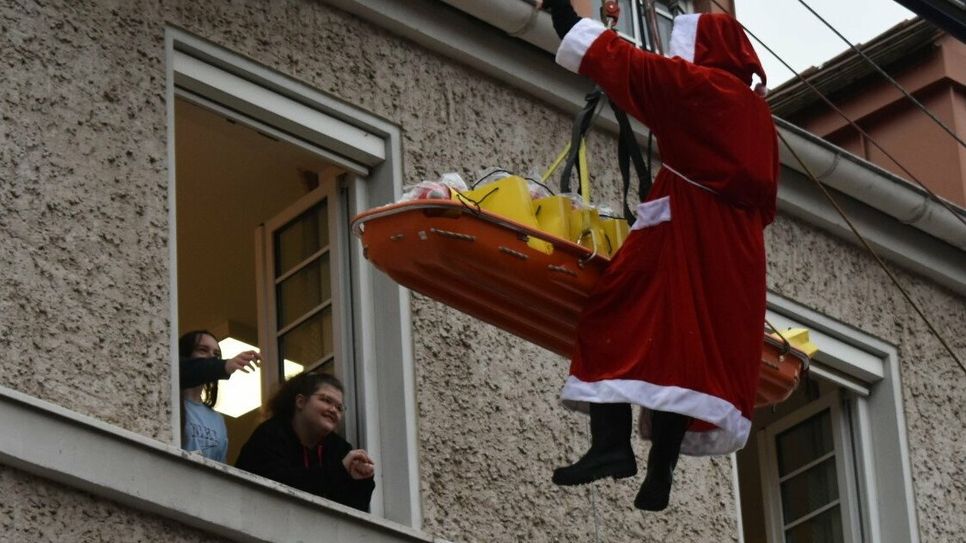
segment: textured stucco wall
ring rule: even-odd
[[[844,241],[821,234],[808,225],[783,216],[766,233],[769,250],[768,281],[771,290],[897,346],[914,487],[922,541],[962,541],[966,528],[966,518],[961,505],[966,499],[966,469],[962,461],[966,453],[966,376],[931,333],[884,272],[865,251]],[[919,277],[891,267],[899,280],[961,359],[966,352],[966,300]]]
[[[390,120],[402,128],[405,183],[455,170],[470,176],[491,165],[522,171],[549,163],[569,134],[570,117],[507,86],[317,2],[247,2],[65,2],[0,6],[0,61],[6,80],[0,91],[0,256],[0,383],[152,437],[169,440],[167,180],[163,26],[171,23]],[[420,466],[425,530],[453,541],[583,541],[599,535],[605,541],[725,541],[737,539],[729,460],[683,459],[669,513],[643,516],[630,507],[639,479],[565,490],[549,484],[550,468],[576,458],[587,445],[586,419],[563,411],[555,397],[567,370],[565,361],[421,296],[413,297]],[[966,519],[939,517],[963,502],[963,419],[963,380],[867,257],[855,248],[782,216],[769,232],[771,289],[877,336],[899,342],[924,541],[938,540],[966,527]],[[914,277],[900,274],[950,337],[966,320],[963,301]],[[593,165],[600,180],[617,180],[610,139],[595,134],[589,145],[609,166]],[[0,495],[26,496],[22,474],[0,478]],[[91,500],[56,486],[46,491],[69,503]],[[950,432],[938,436],[929,432],[939,419]],[[616,191],[610,187],[604,199],[614,203]],[[635,442],[642,460],[647,449]]]
[[[227,541],[185,526],[136,511],[117,503],[90,495],[5,466],[0,467],[0,543],[51,542],[89,542],[120,541],[150,543],[185,542],[220,542]]]
[[[5,79],[0,89],[0,210],[0,357],[0,384],[150,436],[169,438],[167,197],[163,38],[158,18],[144,19],[145,11],[120,2],[99,7],[81,3],[22,3],[4,3],[0,9],[0,67]]]

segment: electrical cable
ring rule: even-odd
[[[905,96],[909,100],[914,104],[962,146],[966,149],[966,143],[961,138],[914,97],[899,83],[893,78],[864,52],[851,42],[824,18],[803,0],[797,0],[802,5],[831,30],[854,51],[859,54],[862,58]]]
[[[843,210],[834,199],[822,182],[818,180],[780,131],[776,131],[778,137],[809,177],[818,187],[864,247],[872,256],[937,339],[966,375],[966,364],[959,358],[912,297],[899,282],[897,277],[888,268],[884,261],[861,234]],[[852,125],[861,130],[827,98],[797,72],[739,21],[742,28],[804,83],[832,107]],[[963,218],[947,206],[950,211],[963,223]],[[717,0],[711,0],[716,6],[727,11]],[[923,185],[927,192],[942,203],[928,188]],[[889,156],[898,165],[902,167],[895,159]]]
[[[790,71],[804,84],[819,97],[833,110],[903,171],[907,175],[929,194],[931,198],[946,209],[961,223],[966,227],[966,219],[960,212],[955,210],[950,204],[938,196],[885,149],[870,135],[850,118],[845,113],[798,72],[791,67],[787,62],[739,21],[739,25],[743,28],[746,33],[754,39]],[[710,0],[721,9],[728,12],[717,0]]]

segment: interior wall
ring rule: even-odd
[[[246,329],[257,330],[255,283],[254,229],[314,188],[314,179],[332,183],[339,170],[317,156],[290,143],[277,140],[250,127],[214,113],[180,98],[176,104],[175,130],[177,218],[179,333],[199,328],[215,329],[230,321],[239,323]]]
[[[199,328],[209,330],[220,339],[230,328],[236,338],[257,345],[257,323],[255,268],[255,228],[290,205],[321,182],[334,182],[340,170],[307,151],[182,99],[177,99],[175,114],[178,274],[179,334]],[[224,415],[229,434],[228,463],[233,463],[247,438],[262,419],[259,409],[236,418]]]

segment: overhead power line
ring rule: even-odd
[[[854,51],[858,54],[906,97],[962,146],[966,149],[966,143],[957,134],[938,118],[913,96],[900,84],[863,51],[851,42],[823,17],[819,14],[807,3],[803,0],[797,0],[802,5],[849,46]]]
[[[927,186],[875,140],[871,135],[857,124],[827,97],[776,53],[755,34],[739,21],[739,23],[746,33],[750,36],[787,68],[791,73],[851,126],[895,164],[913,181],[926,191],[929,196],[953,215],[966,228],[966,218]],[[717,0],[711,0],[715,5],[724,11],[729,11]]]
[[[806,174],[818,187],[861,243],[887,275],[895,286],[960,368],[966,375],[966,366],[955,353],[924,312],[901,284],[883,260],[871,246],[830,194],[824,184],[818,180],[797,153],[779,131],[778,137],[790,152]],[[739,21],[742,28],[799,79],[849,123],[864,135],[901,168],[911,176],[935,199],[944,205],[959,220],[966,225],[963,218],[910,173],[897,161],[882,148],[844,113],[802,76],[753,33]],[[716,6],[726,12],[729,11],[717,0],[711,0]]]

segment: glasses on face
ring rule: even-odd
[[[317,393],[317,394],[312,395],[320,399],[319,400],[335,409],[341,414],[345,412],[345,406],[340,402],[327,394],[323,393]]]

